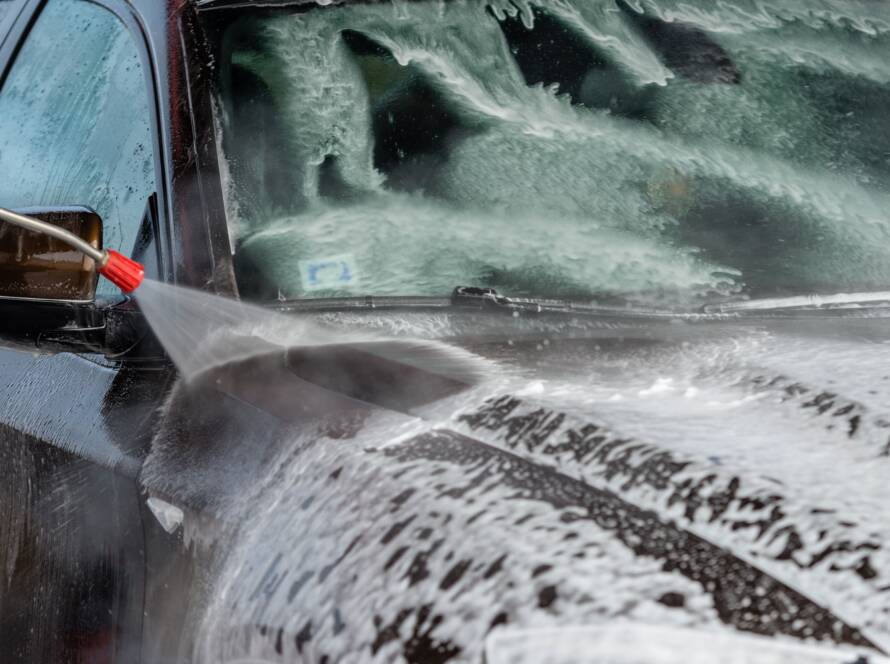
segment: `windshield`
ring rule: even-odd
[[[453,0],[210,12],[217,55],[217,105],[229,224],[241,293],[251,299],[376,295],[448,295],[456,285],[487,286],[512,295],[657,303],[886,289],[890,284],[890,114],[890,7],[870,2],[606,0]]]

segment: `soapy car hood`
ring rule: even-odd
[[[886,483],[890,462],[890,328],[881,317],[635,322],[538,321],[506,328],[445,312],[394,317],[374,312],[328,316],[327,323],[449,339],[490,361],[490,377],[475,387],[428,397],[420,382],[384,406],[319,405],[276,353],[240,362],[173,391],[142,477],[148,492],[185,508],[184,537],[199,550],[211,552],[205,600],[192,616],[197,661],[340,661],[479,662],[494,638],[544,629],[553,661],[587,661],[584,648],[559,660],[553,648],[569,639],[558,630],[626,624],[695,629],[695,633],[769,637],[780,646],[810,640],[846,648],[838,663],[890,648],[890,489]]]

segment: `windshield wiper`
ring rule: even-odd
[[[845,311],[863,309],[884,308],[890,306],[890,291],[876,291],[877,292],[841,293],[828,295],[810,294],[806,295],[734,301],[705,305],[702,310],[708,314],[784,311]]]
[[[494,288],[470,286],[457,286],[449,297],[411,296],[368,296],[283,300],[269,305],[284,313],[309,313],[363,311],[473,310],[514,316],[541,315],[564,315],[616,319],[629,319],[706,321],[749,316],[783,316],[831,314],[835,316],[890,309],[890,291],[826,295],[810,295],[725,301],[686,309],[650,308],[628,303],[608,305],[562,299],[513,297],[501,294]]]
[[[637,305],[629,306],[615,305],[611,306],[568,300],[548,298],[533,298],[515,297],[503,295],[493,288],[469,286],[459,286],[454,289],[451,296],[451,302],[453,306],[467,307],[521,314],[560,313],[606,316],[615,316],[674,317],[679,313],[671,310],[646,308]]]
[[[646,308],[635,306],[606,306],[569,300],[546,298],[522,298],[503,295],[493,288],[470,286],[457,286],[449,297],[405,296],[374,296],[283,300],[269,305],[282,312],[319,312],[377,310],[407,310],[430,309],[475,310],[511,315],[560,314],[608,317],[621,317],[670,318],[685,315],[681,312]],[[702,312],[686,312],[686,315],[702,316]]]
[[[545,307],[554,307],[561,310],[571,306],[571,303],[562,300],[552,299],[514,298],[499,294],[495,288],[468,286],[459,286],[454,289],[450,298],[452,305],[486,309],[529,310],[539,312]]]

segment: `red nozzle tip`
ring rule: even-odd
[[[106,250],[107,260],[104,266],[99,269],[100,273],[116,285],[125,293],[130,293],[140,285],[144,278],[144,266],[114,250]]]

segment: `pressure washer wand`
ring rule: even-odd
[[[99,272],[121,289],[125,293],[130,293],[140,285],[144,278],[144,266],[112,249],[104,250],[96,248],[73,233],[43,221],[2,208],[0,208],[0,220],[4,221],[30,231],[41,233],[51,236],[66,243],[95,261]]]

